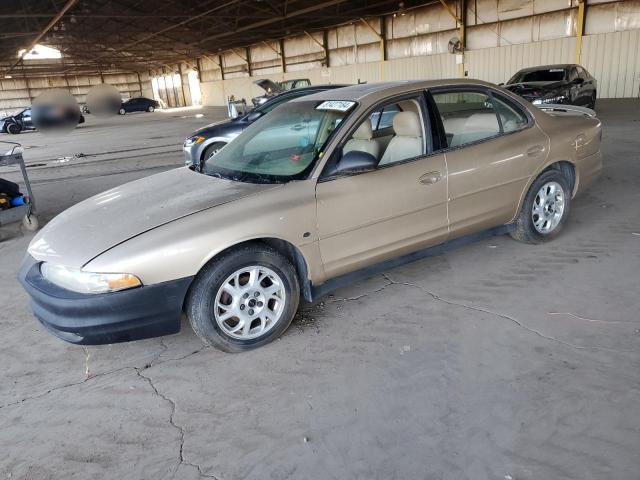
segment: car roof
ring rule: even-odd
[[[574,64],[553,64],[549,65],[546,65],[530,67],[525,68],[518,71],[518,73],[521,72],[525,72],[542,70],[555,69],[566,69],[570,67],[577,66]]]
[[[478,80],[468,79],[445,79],[441,80],[423,80],[369,83],[354,85],[345,87],[335,90],[327,90],[307,96],[291,100],[291,102],[334,100],[343,100],[375,102],[389,96],[398,95],[416,90],[459,85],[468,85],[496,87],[494,84]]]

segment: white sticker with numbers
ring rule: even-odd
[[[325,101],[316,107],[316,110],[335,111],[345,112],[352,108],[356,103],[352,101],[343,101],[333,100],[331,101]]]

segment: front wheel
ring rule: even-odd
[[[119,113],[120,115],[124,115],[126,114],[126,110],[124,108],[120,108],[122,109],[119,109]]]
[[[571,193],[567,180],[559,170],[548,170],[540,175],[532,184],[525,198],[511,234],[514,239],[535,244],[550,240],[559,234],[568,216],[570,207]]]
[[[16,123],[9,123],[6,128],[8,133],[11,134],[19,134],[21,131],[21,126]]]
[[[185,310],[194,331],[206,343],[228,352],[240,352],[253,349],[277,339],[289,326],[297,310],[300,295],[298,280],[293,266],[286,257],[268,246],[259,244],[249,244],[225,253],[206,266],[196,277],[188,295]]]
[[[203,153],[200,166],[201,170],[203,169],[205,165],[208,160],[219,152],[227,143],[221,142],[215,142],[207,147]]]

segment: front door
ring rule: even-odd
[[[393,122],[393,138],[382,145],[372,132],[370,118],[364,121],[370,123],[352,137],[358,141],[352,144],[347,140],[343,145],[343,152],[354,147],[369,152],[379,159],[378,169],[364,173],[321,179],[316,188],[319,243],[325,274],[330,278],[356,270],[396,256],[412,252],[424,247],[442,242],[446,239],[448,230],[446,195],[447,172],[443,154],[426,154],[424,106],[421,96],[396,102],[399,107]]]

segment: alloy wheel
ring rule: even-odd
[[[262,336],[272,329],[280,319],[284,311],[286,299],[286,291],[282,278],[274,271],[264,266],[252,265],[237,270],[226,278],[217,292],[214,305],[214,315],[217,324],[225,334],[235,339],[246,340],[254,339]]]
[[[532,217],[534,228],[541,234],[548,234],[555,230],[563,217],[565,202],[565,194],[560,184],[554,181],[551,181],[543,185],[535,196],[532,208]]]

